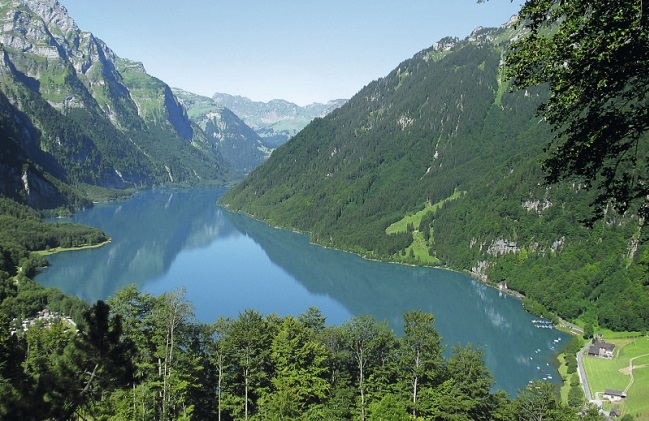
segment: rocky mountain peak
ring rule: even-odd
[[[22,3],[41,17],[48,27],[49,28],[56,28],[65,32],[78,31],[76,24],[68,14],[67,10],[58,0],[24,0]]]
[[[51,59],[60,57],[62,53],[68,56],[76,49],[75,45],[80,32],[74,21],[70,18],[65,7],[55,0],[29,0],[23,1],[11,0],[6,15],[1,17],[2,21],[2,36],[1,40],[4,46],[26,53],[31,53]]]
[[[76,72],[84,74],[88,72],[94,63],[107,61],[114,63],[117,57],[102,41],[94,37],[91,33],[81,31],[62,4],[56,0],[10,0],[6,14],[0,17],[0,41],[5,49],[17,53],[42,57],[48,60],[61,60],[72,64]],[[26,63],[21,66],[19,62],[16,68],[28,76],[38,78],[40,74],[34,73],[38,66],[31,66]]]

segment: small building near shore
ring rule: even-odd
[[[615,345],[610,343],[606,343],[606,342],[602,340],[593,343],[589,348],[588,353],[589,356],[594,356],[604,358],[612,358],[614,354]]]
[[[606,389],[604,393],[603,392],[603,397],[604,399],[608,399],[610,401],[619,401],[627,397],[626,393],[625,392],[613,389]]]

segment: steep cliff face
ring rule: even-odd
[[[126,59],[117,59],[116,64],[122,79],[122,84],[126,87],[131,99],[136,107],[137,115],[150,125],[156,125],[175,133],[181,138],[188,142],[192,141],[194,134],[191,122],[182,106],[173,94],[171,88],[162,81],[147,74],[143,64]]]
[[[233,173],[220,154],[218,146],[190,121],[184,109],[165,83],[147,74],[140,63],[118,58],[101,40],[79,29],[62,4],[55,0],[8,0],[0,8],[0,92],[2,96],[3,128],[17,153],[2,158],[3,168],[20,168],[27,163],[65,183],[83,183],[118,188],[173,183],[195,183],[207,180],[228,181]],[[21,185],[14,170],[11,177],[3,178],[4,190],[14,190]],[[52,194],[52,203],[59,203]]]
[[[69,205],[76,206],[84,206],[91,203],[75,194],[72,190],[65,187],[64,183],[55,177],[65,178],[66,172],[51,154],[42,150],[38,142],[38,130],[26,115],[17,111],[2,92],[0,94],[0,195],[4,196],[36,208],[51,208]]]
[[[0,141],[0,172],[4,180],[0,183],[0,196],[4,196],[23,203],[35,208],[44,208],[64,206],[72,201],[74,197],[68,197],[60,191],[58,187],[39,169],[29,164],[25,157],[18,155],[20,151],[3,137]],[[77,198],[77,205],[88,204]]]

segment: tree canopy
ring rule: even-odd
[[[584,186],[599,192],[593,203],[594,211],[592,220],[602,217],[607,206],[612,204],[619,212],[625,212],[637,204],[640,215],[647,216],[649,212],[647,173],[647,139],[646,132],[649,127],[649,16],[646,2],[618,0],[527,0],[520,10],[518,24],[527,29],[526,34],[513,42],[506,57],[507,75],[512,78],[513,89],[524,89],[537,85],[548,84],[551,96],[540,106],[540,113],[554,129],[554,137],[547,149],[549,155],[541,162],[546,171],[546,180],[551,183],[576,178]]]

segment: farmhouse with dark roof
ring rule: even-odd
[[[602,341],[595,342],[589,347],[588,354],[590,356],[594,356],[604,358],[612,358],[614,354],[615,345],[610,343],[606,343],[603,339]]]

